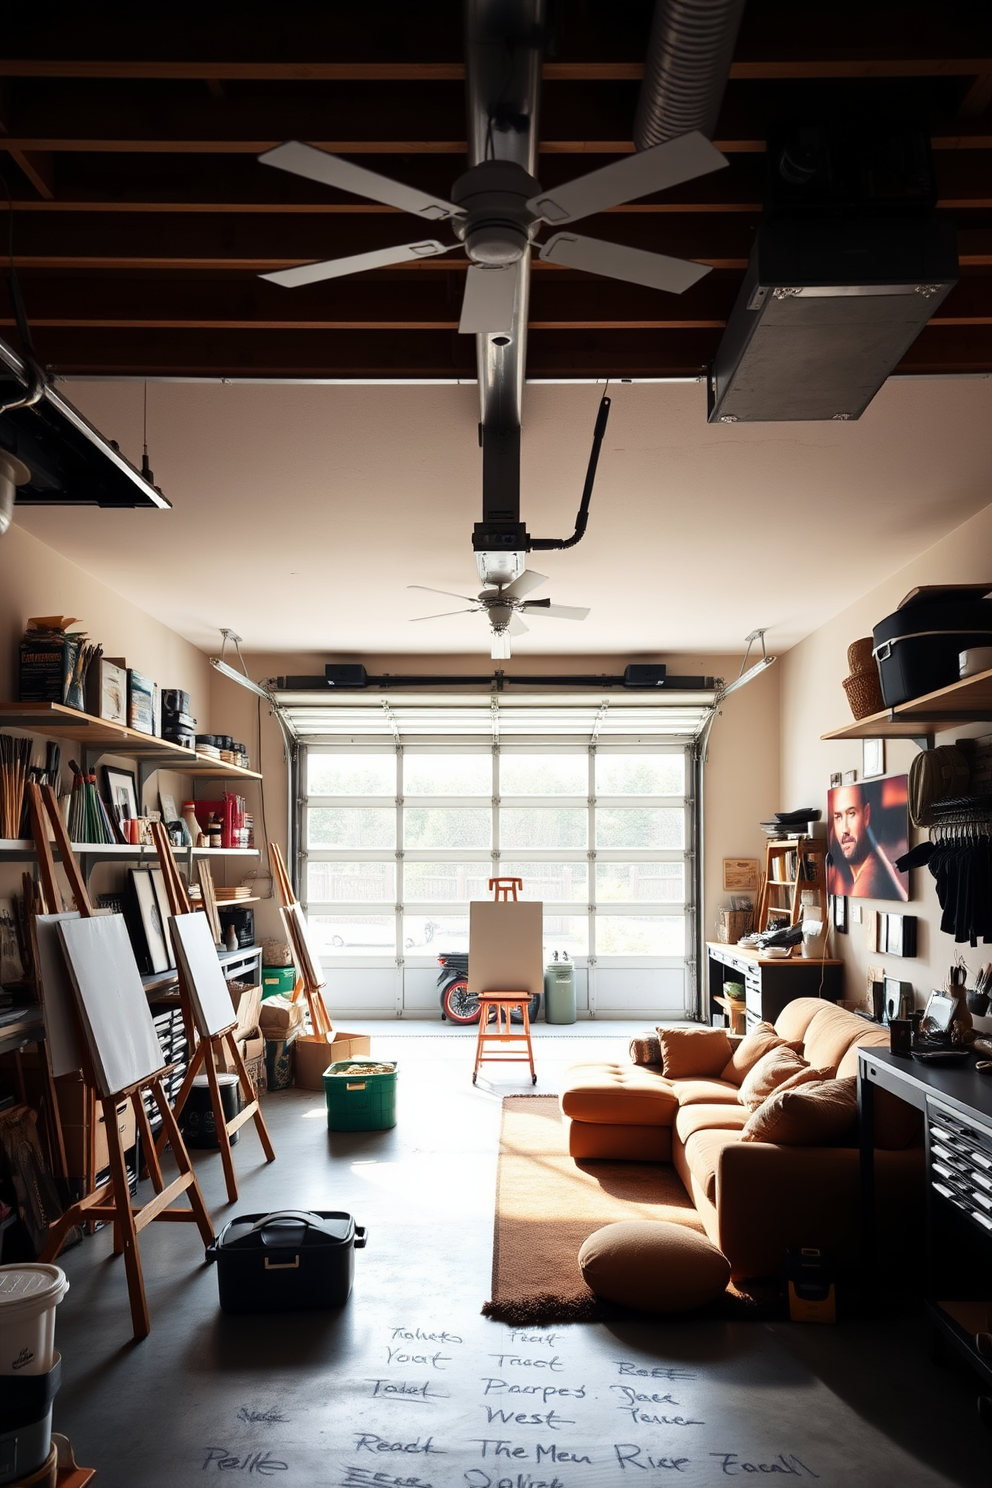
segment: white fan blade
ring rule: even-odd
[[[451,597],[458,598],[468,604],[475,606],[477,602],[474,598],[458,594],[451,591],[447,591],[436,588],[414,584],[406,587],[419,590],[426,592],[442,594]]]
[[[459,327],[459,333],[466,334],[502,332],[511,330],[520,267],[519,263],[506,267],[489,267],[472,263],[467,274]]]
[[[548,577],[527,569],[501,591],[502,596],[513,599],[523,598],[527,594],[547,581]]]
[[[526,205],[534,215],[554,225],[572,221],[637,199],[721,168],[728,164],[726,157],[698,130],[633,154],[531,199]]]
[[[511,653],[510,636],[507,630],[499,633],[492,633],[491,654],[491,659],[510,659]]]
[[[566,606],[553,604],[547,605],[524,604],[524,608],[529,615],[539,616],[544,615],[553,617],[579,621],[585,619],[590,612],[589,608]]]
[[[514,615],[508,624],[507,629],[508,634],[512,636],[527,633],[529,628],[518,615]]]
[[[296,141],[289,141],[257,157],[260,162],[286,171],[434,221],[439,221],[463,214],[460,208],[449,202],[368,170],[330,153]]]
[[[451,616],[462,614],[475,613],[474,609],[470,610],[463,610],[451,612],[442,612],[426,616],[416,617],[411,617],[410,623],[414,623],[425,620],[432,620],[438,618],[445,618]]]
[[[540,248],[540,259],[602,276],[626,281],[675,294],[682,293],[710,271],[710,266],[573,234],[559,233]]]
[[[456,243],[446,245],[434,240],[420,241],[333,260],[319,262],[261,275],[260,278],[285,287],[296,287],[329,279],[446,253],[462,245]]]

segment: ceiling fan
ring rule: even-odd
[[[510,659],[510,637],[527,632],[529,628],[520,617],[524,614],[581,621],[589,615],[589,608],[555,605],[549,599],[527,600],[525,596],[546,581],[546,576],[526,569],[511,583],[504,586],[483,589],[474,599],[451,592],[420,585],[411,585],[407,587],[446,595],[464,600],[470,609],[414,618],[414,622],[473,612],[481,612],[487,614],[492,634],[491,659]]]
[[[431,222],[449,221],[458,241],[446,244],[432,238],[264,274],[259,277],[288,288],[444,254],[463,246],[470,260],[458,329],[465,334],[509,331],[524,257],[543,224],[559,227],[727,166],[727,159],[697,130],[626,157],[547,192],[519,163],[491,158],[473,166],[453,184],[450,201],[393,180],[299,141],[287,142],[259,156],[261,163],[394,207]],[[706,265],[558,230],[539,250],[541,260],[674,293],[681,293],[710,271]]]

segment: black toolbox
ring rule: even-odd
[[[220,1307],[227,1313],[272,1312],[333,1308],[345,1304],[351,1292],[354,1272],[354,1249],[365,1247],[368,1231],[345,1212],[284,1210],[236,1217],[229,1222],[206,1250],[206,1258],[217,1262]]]
[[[983,597],[992,591],[992,584],[976,585],[924,586],[911,591],[896,610],[873,628],[873,651],[878,667],[884,705],[891,708],[951,684],[959,680],[959,652],[974,647],[992,645],[992,601]]]

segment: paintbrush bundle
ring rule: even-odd
[[[32,745],[30,740],[0,733],[0,838],[16,839],[20,834]]]
[[[97,791],[95,774],[84,774],[72,763],[74,768],[73,781],[70,797],[67,828],[71,842],[109,845],[116,843],[118,839],[110,820],[105,806]]]
[[[58,798],[60,792],[61,772],[61,752],[59,743],[49,740],[46,746],[46,761],[44,767],[32,765],[28,769],[28,781],[41,786],[50,785]],[[32,835],[27,794],[25,791],[20,831],[20,837],[26,839]]]

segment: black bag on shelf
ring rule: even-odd
[[[280,1211],[236,1217],[229,1222],[206,1250],[206,1259],[217,1262],[220,1307],[226,1313],[299,1311],[339,1307],[347,1301],[353,1285],[354,1250],[366,1246],[367,1230],[344,1211]]]
[[[959,652],[970,648],[992,645],[992,601],[982,597],[992,590],[992,585],[923,586],[911,592],[897,610],[873,627],[873,653],[877,661],[884,705],[891,708],[959,681]]]

